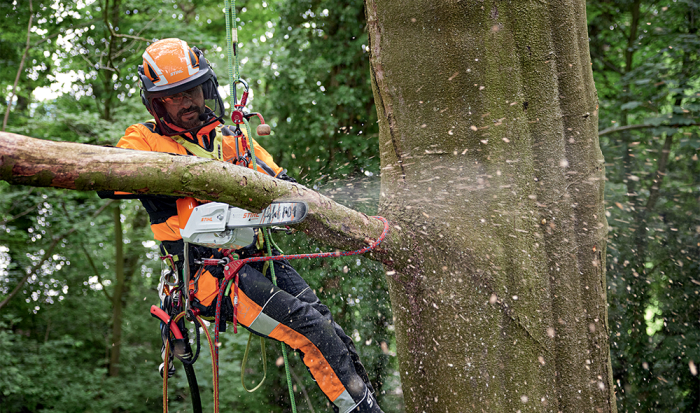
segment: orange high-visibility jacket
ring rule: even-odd
[[[228,126],[216,123],[203,128],[197,133],[197,141],[185,136],[171,137],[159,134],[155,123],[151,121],[130,126],[117,145],[121,148],[170,153],[184,155],[194,155],[216,159],[248,167],[252,169],[251,152],[245,145],[241,136],[234,136],[232,128]],[[101,192],[99,196],[113,198],[136,198],[141,200],[149,215],[155,239],[161,241],[176,241],[181,239],[176,203],[177,197],[165,196],[132,195],[125,193],[111,193]],[[253,139],[253,144],[256,160],[257,171],[281,179],[295,181],[286,175],[286,171],[275,163],[270,154]]]

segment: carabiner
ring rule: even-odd
[[[232,108],[231,119],[234,124],[239,125],[244,123],[244,117],[243,110],[247,102],[248,97],[249,93],[249,85],[243,79],[239,79],[234,81],[233,90],[233,96],[234,108]],[[237,97],[236,86],[238,83],[242,84],[245,90],[243,93],[240,103],[237,103]]]

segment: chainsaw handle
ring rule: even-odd
[[[170,324],[170,329],[173,334],[175,338],[180,340],[184,338],[178,326],[174,322],[170,322],[170,318],[165,311],[158,307],[159,306],[152,305],[150,311],[151,315],[166,324]]]
[[[184,197],[186,198],[181,198],[176,201],[177,210],[179,223],[179,227],[184,230],[194,208],[198,206],[198,202],[194,198],[190,197]]]

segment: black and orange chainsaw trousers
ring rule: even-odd
[[[268,272],[267,276],[263,274],[264,262],[256,262],[245,265],[239,269],[238,322],[253,333],[283,342],[301,354],[301,358],[318,385],[331,402],[335,411],[340,413],[357,412],[382,413],[374,398],[372,387],[352,341],[332,318],[330,310],[322,304],[310,287],[287,261],[273,261],[277,284],[273,285]],[[211,274],[218,279],[221,269],[214,266],[197,269],[192,268],[193,278],[202,281]],[[234,292],[231,288],[231,293],[222,304],[222,320],[232,321],[232,301]],[[203,316],[213,315],[216,304],[216,298],[205,307],[195,299],[192,308],[198,308]],[[245,258],[247,254],[241,254],[241,258]]]

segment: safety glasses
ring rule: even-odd
[[[189,100],[194,100],[202,96],[202,89],[201,85],[199,85],[190,89],[167,97],[161,98],[162,101],[169,104],[177,105],[181,104],[185,98],[191,99]]]

